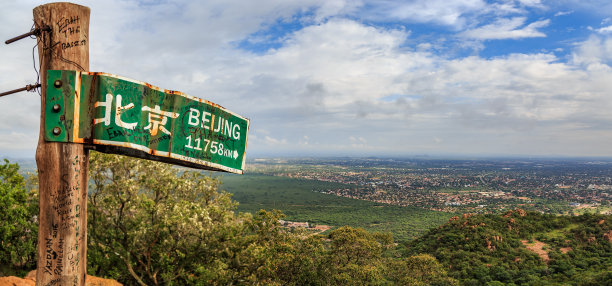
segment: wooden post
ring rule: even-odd
[[[40,80],[42,84],[40,132],[36,155],[39,180],[39,198],[40,204],[36,285],[85,285],[87,260],[87,223],[88,153],[82,144],[48,142],[44,141],[45,119],[45,103],[47,70],[54,69],[89,71],[89,42],[88,37],[90,8],[70,3],[52,3],[36,7],[33,12],[36,27],[41,28],[47,25],[52,28],[50,32],[42,32],[38,37],[38,49],[41,68]]]

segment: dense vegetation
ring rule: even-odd
[[[197,172],[181,171],[166,164],[92,152],[90,164],[90,189],[88,209],[88,274],[116,279],[126,285],[420,285],[603,285],[612,281],[612,216],[586,214],[575,217],[545,215],[518,210],[502,215],[464,215],[451,218],[445,225],[427,231],[422,237],[397,245],[390,232],[370,232],[361,228],[342,226],[322,235],[313,234],[303,229],[288,229],[278,223],[285,216],[279,211],[236,212],[237,205],[229,193],[218,191],[220,180]],[[37,202],[36,191],[26,191],[24,180],[17,172],[19,166],[6,162],[0,169],[0,204],[1,263],[9,267],[0,270],[2,275],[18,273],[34,268],[36,232],[35,225]],[[312,204],[315,209],[323,205],[322,199],[297,192],[291,205],[305,205],[293,211],[308,211],[307,205]],[[340,198],[329,196],[339,208],[325,207],[331,212],[345,209],[357,211],[358,203],[347,204]],[[304,189],[312,190],[314,181],[303,181]],[[270,189],[268,199],[273,200],[274,190]],[[253,197],[254,202],[264,200]]]
[[[428,253],[434,256],[448,269],[451,276],[457,279],[464,285],[483,285],[498,282],[508,285],[557,285],[561,283],[569,285],[610,285],[612,281],[612,216],[586,214],[577,217],[546,215],[518,210],[509,212],[504,215],[467,215],[452,218],[447,224],[432,230],[422,237],[407,244],[406,255],[421,253]]]

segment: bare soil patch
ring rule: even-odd
[[[548,262],[550,259],[547,251],[543,249],[543,248],[548,245],[544,243],[536,240],[535,239],[533,243],[529,243],[528,240],[521,240],[522,244],[526,246],[527,249],[537,254],[544,262]]]

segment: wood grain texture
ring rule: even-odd
[[[53,3],[36,7],[33,12],[35,24],[37,28],[47,25],[51,27],[51,32],[43,32],[37,37],[39,57],[41,68],[41,81],[42,85],[40,130],[36,156],[39,180],[39,195],[40,205],[38,247],[38,259],[36,285],[84,285],[86,272],[87,216],[88,157],[87,150],[80,144],[44,142],[44,127],[46,84],[46,70],[53,69],[80,70],[85,71],[89,70],[89,8],[69,3]]]

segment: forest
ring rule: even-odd
[[[220,189],[220,178],[202,172],[176,168],[162,163],[91,152],[90,157],[88,211],[88,274],[117,280],[125,285],[561,285],[605,285],[612,281],[612,215],[586,214],[578,216],[559,216],[528,212],[518,209],[501,214],[459,214],[441,219],[432,215],[429,229],[414,231],[398,240],[392,231],[367,231],[357,224],[337,225],[330,231],[317,234],[301,228],[285,228],[280,222],[286,215],[266,205],[261,211],[253,204],[249,210],[238,211],[239,206],[230,193]],[[35,175],[25,179],[20,173],[18,165],[5,160],[0,169],[0,276],[14,275],[21,276],[36,267],[36,252],[38,201]],[[310,205],[306,200],[290,202],[294,205]],[[339,201],[339,209],[329,208],[332,213],[342,209],[343,203]]]

